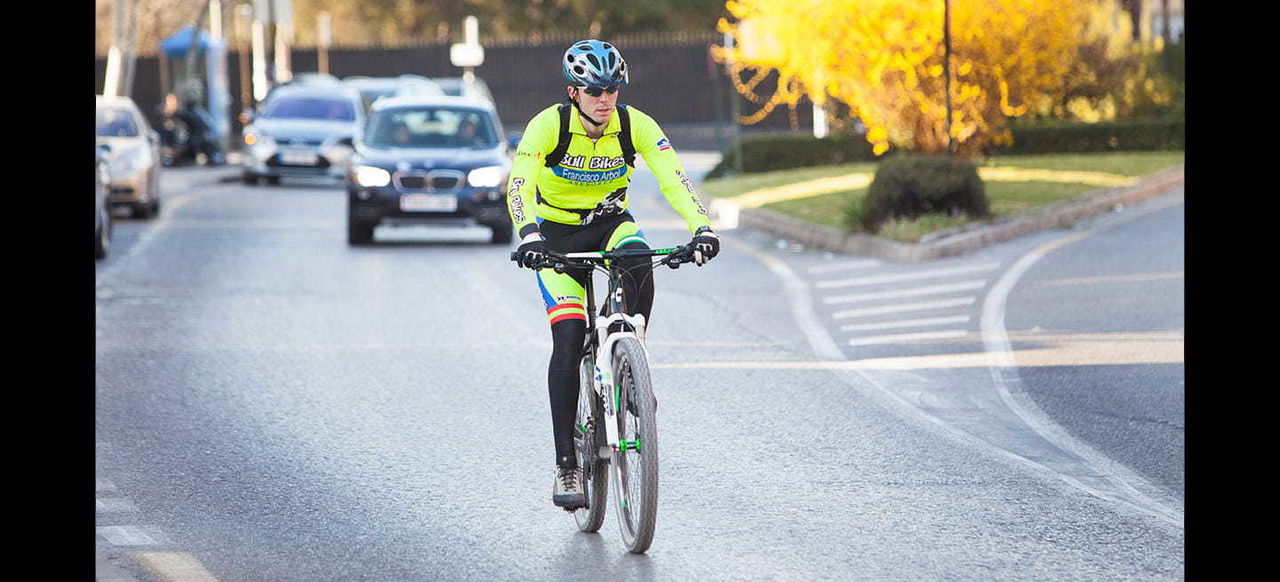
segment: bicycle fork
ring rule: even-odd
[[[644,321],[643,316],[633,316],[622,313],[616,313],[596,320],[596,332],[600,349],[596,356],[593,382],[596,393],[603,403],[604,417],[603,421],[606,431],[606,445],[598,451],[598,458],[611,460],[618,451],[637,449],[642,445],[637,441],[624,441],[620,434],[617,420],[620,410],[625,404],[622,397],[622,387],[614,377],[613,362],[613,348],[620,339],[630,337],[639,339],[639,335],[631,331],[608,332],[609,325],[617,321],[625,321],[634,329],[643,329]]]

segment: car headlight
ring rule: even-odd
[[[470,186],[484,188],[496,187],[500,185],[504,182],[506,176],[504,170],[501,166],[490,166],[475,169],[469,172],[467,180]]]
[[[378,167],[361,165],[355,167],[354,176],[357,183],[364,187],[381,187],[390,184],[391,174],[386,170]]]
[[[244,142],[246,146],[270,147],[275,145],[274,140],[269,136],[257,130],[253,130],[244,132]]]

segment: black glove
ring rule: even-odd
[[[720,244],[717,235],[708,227],[704,226],[699,228],[695,234],[690,245],[693,251],[694,261],[696,265],[701,266],[716,256],[719,252]]]
[[[539,233],[533,232],[523,238],[522,242],[516,252],[519,266],[533,269],[538,264],[546,259],[546,246],[545,242]]]

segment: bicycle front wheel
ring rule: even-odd
[[[611,462],[614,497],[622,539],[631,553],[644,553],[651,544],[655,530],[658,495],[658,444],[656,420],[656,400],[653,393],[647,361],[643,347],[636,338],[623,338],[616,343],[612,354],[615,383],[613,405],[616,411],[620,438],[619,449]]]
[[[578,462],[584,473],[584,486],[588,507],[576,509],[573,513],[578,527],[583,532],[597,532],[602,525],[606,510],[609,477],[607,460],[599,458],[599,448],[606,445],[603,406],[594,388],[594,359],[587,355],[580,362],[580,389],[574,436],[574,441]]]

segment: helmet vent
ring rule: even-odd
[[[606,43],[602,43],[602,46],[606,49],[612,50],[613,47],[610,44]]]
[[[579,65],[575,65],[572,70],[579,75],[583,75],[586,71],[583,67]]]
[[[603,68],[598,58],[593,54],[587,54],[586,57],[596,68]]]

